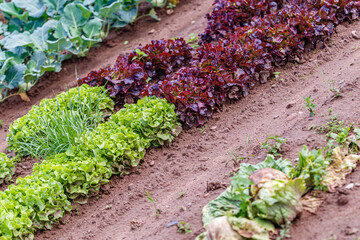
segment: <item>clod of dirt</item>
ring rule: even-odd
[[[294,120],[297,116],[299,114],[295,113],[293,113],[289,115],[286,119],[286,121],[289,121],[287,122]]]
[[[134,219],[130,221],[130,225],[132,230],[133,230],[137,229],[143,225],[143,222],[139,220],[135,219]]]
[[[339,33],[346,31],[346,27],[343,25],[338,25],[336,28],[336,32]]]
[[[348,204],[349,201],[347,197],[345,196],[340,196],[337,201],[337,203],[339,206],[343,206],[347,204]]]
[[[338,190],[339,194],[347,195],[350,193],[345,189],[340,189]]]
[[[296,103],[296,101],[291,101],[291,103],[290,101],[286,107],[288,109],[293,107]]]
[[[360,38],[359,33],[358,35],[357,31],[352,31],[351,34],[354,39],[359,40]]]
[[[264,84],[264,82],[265,84],[270,76],[270,72],[268,71],[261,71],[260,74],[260,83]]]
[[[359,229],[357,228],[352,228],[348,227],[346,230],[346,235],[353,235],[358,233],[359,231]]]
[[[105,44],[107,47],[112,48],[116,47],[117,46],[117,42],[115,41],[106,41]]]
[[[221,188],[226,188],[226,184],[219,182],[209,182],[211,183],[207,183],[207,188],[206,192],[214,191]]]

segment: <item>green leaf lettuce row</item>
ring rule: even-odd
[[[45,228],[51,228],[51,224],[58,221],[62,217],[65,212],[71,210],[71,206],[65,194],[62,185],[58,182],[45,176],[41,177],[37,176],[27,176],[27,177],[17,179],[18,185],[10,185],[8,189],[0,193],[0,218],[1,222],[0,235],[6,239],[11,239],[18,238],[22,239],[26,238],[30,239],[34,238],[33,234],[36,229]]]
[[[49,157],[40,164],[35,164],[33,175],[44,178],[45,176],[58,182],[63,186],[65,194],[67,195],[69,199],[75,199],[79,197],[87,198],[87,196],[92,196],[98,193],[101,185],[107,183],[109,178],[111,177],[111,170],[107,165],[107,161],[98,157],[96,158],[78,153],[73,157],[68,156],[64,153],[62,153]]]
[[[132,167],[137,166],[144,155],[145,149],[151,146],[159,146],[171,141],[179,134],[180,124],[178,121],[178,117],[175,112],[174,104],[169,104],[166,100],[153,97],[148,97],[139,100],[137,104],[125,105],[125,107],[110,117],[109,121],[99,125],[96,130],[83,136],[78,142],[83,143],[87,151],[94,152],[98,155],[111,161],[115,172],[121,172],[124,167]]]
[[[178,120],[178,116],[175,112],[175,106],[169,103],[164,99],[159,99],[155,97],[145,97],[137,102],[137,104],[125,105],[125,108],[120,110],[117,114],[114,114],[109,120],[109,122],[113,122],[119,125],[127,126],[131,128],[150,144],[157,146],[163,145],[172,141],[181,131],[181,126]]]
[[[116,173],[121,173],[125,167],[134,167],[138,165],[140,161],[144,156],[145,152],[145,140],[141,139],[139,135],[132,130],[124,126],[117,125],[111,122],[100,124],[96,130],[86,135],[79,140],[79,142],[84,144],[79,148],[90,153],[94,152],[95,155],[106,159],[110,162],[115,174]]]
[[[10,181],[15,171],[15,165],[14,161],[13,161],[7,157],[7,155],[1,152],[0,153],[0,185],[5,181]]]

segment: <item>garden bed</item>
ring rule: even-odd
[[[143,238],[160,239],[168,238],[181,239],[193,238],[202,231],[201,220],[201,210],[204,205],[223,191],[222,186],[229,184],[229,174],[233,170],[231,161],[226,164],[232,157],[230,153],[246,157],[245,162],[254,163],[262,161],[265,155],[258,145],[265,140],[267,135],[279,135],[289,139],[284,156],[294,159],[304,143],[315,148],[323,145],[319,137],[307,129],[313,124],[323,124],[329,120],[327,113],[329,108],[333,109],[334,114],[340,114],[341,119],[359,125],[358,99],[356,97],[359,93],[357,69],[357,60],[360,55],[358,49],[359,43],[353,36],[352,31],[360,30],[358,23],[347,27],[338,26],[338,33],[324,50],[306,55],[299,61],[300,65],[288,65],[284,68],[275,69],[280,72],[274,80],[251,91],[249,96],[236,103],[224,106],[221,113],[216,113],[203,128],[189,130],[182,134],[169,148],[153,149],[146,155],[143,165],[134,170],[134,174],[120,179],[114,176],[109,185],[104,187],[99,197],[90,199],[90,203],[67,215],[62,222],[67,224],[58,226],[60,229],[37,234],[38,239],[54,238],[75,239],[139,239]],[[301,218],[295,221],[292,235],[292,239],[318,239],[329,238],[334,234],[341,239],[352,239],[357,233],[354,229],[358,228],[354,208],[359,208],[355,205],[358,191],[356,172],[347,181],[354,181],[354,187],[350,190],[341,189],[340,193],[319,195],[327,199],[317,215],[304,214]],[[174,220],[189,222],[192,230],[191,235],[182,235],[176,232],[176,227],[166,228],[167,224]],[[309,119],[303,97],[307,97],[311,94],[317,104],[315,117]],[[341,91],[343,96],[330,101],[332,97],[329,86],[331,81],[342,86]],[[146,190],[150,193],[158,208],[162,209],[162,213],[156,218],[152,203],[147,199]],[[347,214],[342,217],[353,220],[343,226],[343,219],[334,222],[334,215],[338,215],[340,210]],[[315,223],[327,227],[326,231],[312,228]]]

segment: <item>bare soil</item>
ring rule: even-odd
[[[303,145],[313,148],[324,146],[323,137],[308,129],[313,125],[321,125],[329,121],[328,111],[330,107],[342,120],[360,125],[359,95],[360,91],[360,40],[353,38],[351,31],[360,32],[359,22],[337,26],[337,33],[329,40],[324,49],[302,55],[298,64],[290,64],[276,70],[281,73],[277,78],[262,85],[256,86],[246,98],[227,104],[207,122],[204,128],[185,130],[170,146],[148,150],[142,165],[134,170],[132,174],[122,177],[114,176],[108,185],[104,186],[99,196],[90,199],[87,204],[79,206],[74,205],[74,211],[66,215],[61,224],[50,231],[38,232],[35,239],[60,239],[64,240],[77,239],[193,239],[202,231],[201,210],[209,201],[217,197],[230,182],[229,176],[234,169],[232,155],[246,158],[243,162],[256,163],[262,161],[267,153],[259,147],[268,135],[280,135],[288,140],[284,150],[284,156],[292,160],[296,159]],[[175,9],[175,13],[158,23],[148,22],[136,25],[131,33],[114,34],[108,42],[115,45],[98,47],[86,58],[67,63],[64,71],[50,75],[50,79],[45,79],[40,87],[33,90],[32,103],[23,103],[17,100],[12,100],[0,105],[1,118],[5,121],[4,129],[0,132],[1,149],[6,146],[5,139],[6,130],[10,123],[27,112],[32,104],[36,104],[43,98],[62,91],[74,81],[75,62],[79,76],[83,76],[91,70],[113,63],[119,53],[129,51],[139,43],[146,43],[153,39],[186,36],[190,33],[201,33],[207,23],[202,16],[211,11],[211,0],[193,0],[184,2]],[[346,185],[354,182],[354,187],[350,189],[341,188],[335,193],[320,193],[319,196],[325,200],[315,215],[305,212],[295,220],[291,229],[291,240],[312,239],[334,239],[341,240],[360,239],[360,170],[356,169],[348,178]],[[187,235],[177,232],[176,226],[165,227],[174,220],[189,222],[193,233]],[[303,97],[313,97],[316,106],[316,115],[310,119]],[[329,81],[333,81],[340,90],[342,96],[331,101]],[[162,213],[156,216],[154,206],[147,198],[147,190]],[[147,34],[152,28],[156,29],[154,34]],[[125,40],[131,41],[129,45],[122,45]]]

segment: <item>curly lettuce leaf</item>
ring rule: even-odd
[[[234,214],[238,215],[241,210],[241,206],[244,202],[241,200],[234,199],[234,197],[232,193],[231,194],[231,189],[229,186],[224,192],[219,195],[216,199],[210,202],[203,208],[202,213],[202,219],[204,228],[206,228],[209,223],[214,219],[218,217],[225,216],[226,216],[228,211]]]
[[[132,128],[137,133],[144,139],[148,140],[149,145],[160,146],[170,142],[180,133],[181,127],[178,116],[175,112],[175,106],[169,103],[164,99],[159,99],[155,97],[145,97],[137,102],[137,104],[125,105],[125,108],[121,109],[118,113],[113,115],[109,120],[117,124]]]
[[[299,154],[299,161],[296,167],[296,172],[295,177],[304,179],[306,186],[308,190],[311,188],[320,184],[323,178],[326,173],[326,167],[330,164],[324,157],[322,153],[322,149],[309,151],[308,146],[303,146],[303,148]]]
[[[250,220],[258,217],[264,219],[271,221],[279,226],[286,223],[291,222],[297,215],[301,213],[302,209],[301,197],[305,191],[306,187],[303,179],[299,178],[292,180],[273,180],[265,182],[259,191],[255,199],[248,207],[248,213]]]
[[[15,165],[14,161],[13,161],[7,157],[7,155],[1,152],[0,153],[0,186],[3,182],[8,181],[6,182],[11,181],[12,175],[14,174],[15,170]]]

